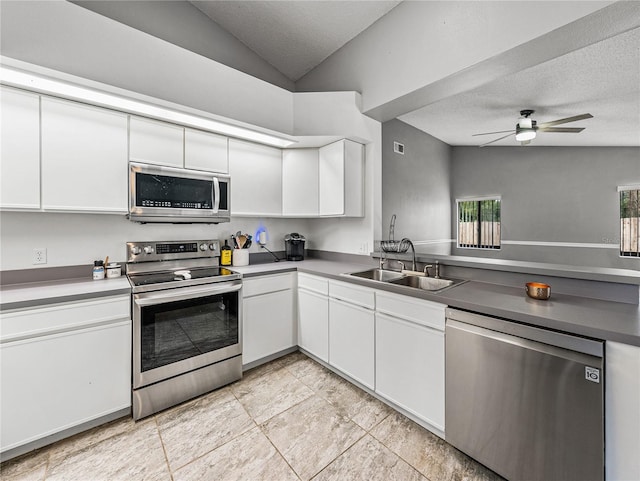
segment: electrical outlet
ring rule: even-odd
[[[33,248],[32,264],[46,264],[47,262],[47,252],[46,248]]]

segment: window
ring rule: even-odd
[[[461,200],[457,200],[458,216],[458,247],[467,248],[494,249],[500,249],[500,240],[501,236],[500,217],[501,202],[500,198],[493,197],[491,198],[481,198]]]
[[[640,185],[636,186],[623,186],[618,188],[620,196],[620,255],[627,257],[640,257]]]

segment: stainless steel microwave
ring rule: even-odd
[[[129,162],[129,220],[144,223],[218,223],[230,221],[230,176],[222,174],[147,164]]]

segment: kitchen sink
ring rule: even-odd
[[[343,275],[351,276],[400,286],[404,286],[429,291],[439,291],[462,283],[467,281],[457,279],[435,278],[418,275],[414,275],[403,272],[375,268],[364,271],[352,273],[344,274]]]
[[[464,281],[456,279],[433,278],[421,276],[408,275],[403,277],[389,281],[392,284],[406,286],[431,291],[436,291],[464,282]]]
[[[403,278],[405,276],[403,274],[397,271],[388,270],[380,269],[375,268],[364,271],[353,273],[348,274],[348,275],[376,281],[387,282],[394,280]]]

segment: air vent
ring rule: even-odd
[[[394,152],[399,154],[404,155],[405,149],[405,145],[395,141],[394,142],[393,144]]]

